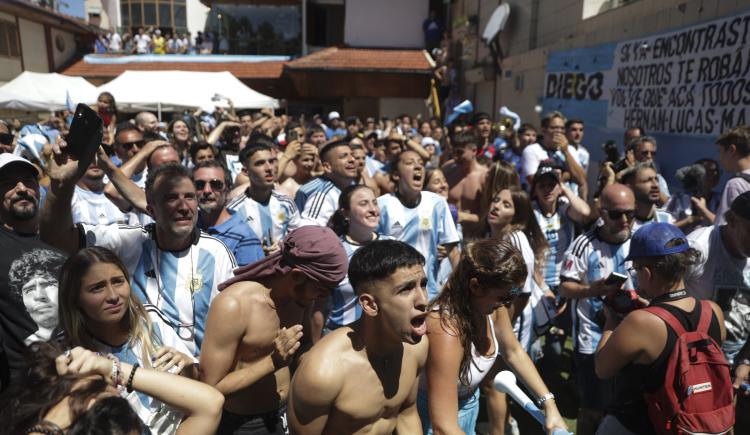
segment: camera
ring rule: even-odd
[[[620,159],[620,155],[618,150],[617,143],[613,140],[608,140],[601,146],[605,154],[605,161],[608,161],[614,163],[618,162]]]
[[[638,308],[638,297],[635,290],[619,290],[613,295],[605,297],[605,303],[616,312],[622,314],[626,314]]]
[[[705,167],[701,164],[695,164],[687,166],[681,168],[676,171],[676,179],[681,182],[683,186],[683,190],[687,193],[693,196],[698,196],[702,192],[705,181],[706,173]]]

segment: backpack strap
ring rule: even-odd
[[[704,333],[705,335],[709,335],[709,331],[711,319],[713,314],[713,310],[709,302],[705,300],[700,300],[700,306],[701,312],[699,321],[696,330],[698,332]]]
[[[750,183],[750,174],[748,174],[741,172],[737,172],[730,178],[741,178],[745,180],[746,182]]]
[[[664,321],[670,329],[671,328],[675,333],[678,337],[686,333],[686,331],[681,322],[671,313],[665,309],[661,307],[654,306],[645,308],[643,309],[655,315]]]

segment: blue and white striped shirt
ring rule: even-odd
[[[331,295],[331,307],[326,326],[330,329],[335,329],[349,324],[359,319],[361,315],[361,308],[354,290],[351,285],[347,275],[333,291]],[[346,252],[349,261],[356,251],[364,245],[352,243],[346,236],[340,236],[339,239]],[[388,240],[393,238],[378,234],[377,240]]]
[[[410,245],[419,251],[425,258],[426,262],[424,267],[428,282],[428,295],[430,300],[434,299],[439,293],[440,289],[437,284],[437,270],[439,263],[437,256],[437,246],[459,242],[460,238],[446,201],[442,196],[426,191],[422,191],[419,203],[415,208],[409,208],[403,205],[397,196],[391,193],[378,197],[378,203],[380,210],[380,222],[377,232],[394,238]]]
[[[584,284],[590,284],[597,280],[607,278],[613,271],[626,275],[631,262],[624,261],[629,251],[630,239],[619,245],[611,244],[602,240],[598,237],[597,230],[593,229],[577,237],[566,252],[562,271],[561,278],[568,279]],[[571,308],[573,328],[572,333],[575,351],[584,354],[593,354],[596,349],[601,338],[602,330],[595,320],[598,311],[603,310],[603,299],[599,297],[571,299]],[[629,277],[623,287],[625,289],[634,289]]]
[[[98,193],[75,186],[73,197],[71,203],[72,217],[74,223],[84,223],[92,225],[126,224],[137,224],[138,220],[134,213],[124,213],[113,203],[109,200],[103,192]]]
[[[341,191],[333,182],[324,177],[318,177],[306,183],[299,188],[295,197],[295,203],[297,207],[301,212],[302,225],[311,225],[326,226],[330,218],[334,213],[338,207],[338,202]]]
[[[545,283],[550,287],[555,287],[559,286],[560,280],[560,273],[562,266],[564,255],[570,244],[573,240],[575,231],[575,226],[572,220],[568,218],[569,203],[565,201],[559,201],[556,212],[551,216],[545,216],[539,207],[537,202],[533,201],[533,210],[540,228],[544,234],[549,246],[543,264],[543,275]]]
[[[228,204],[227,208],[241,219],[245,221],[259,238],[269,244],[283,239],[287,233],[300,225],[300,214],[292,199],[274,190],[266,203],[260,203],[251,198],[248,193],[244,192]]]
[[[113,250],[120,258],[130,274],[132,291],[142,302],[153,305],[160,310],[165,320],[175,331],[193,355],[199,356],[210,302],[218,293],[218,285],[233,276],[233,270],[237,265],[234,257],[225,244],[218,239],[198,231],[191,246],[181,251],[163,251],[156,246],[154,225],[150,225],[145,228],[140,226],[106,225],[93,226],[80,224],[87,246],[101,246]]]

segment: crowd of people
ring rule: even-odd
[[[163,33],[161,29],[150,27],[146,29],[140,27],[136,33],[126,32],[121,33],[113,29],[111,31],[98,34],[94,44],[94,52],[98,54],[106,53],[119,54],[211,54],[215,52],[226,53],[229,49],[226,37],[215,39],[214,33],[209,31],[205,32],[199,31],[194,36],[188,31],[179,33],[167,31]],[[215,41],[218,46],[214,47]]]
[[[71,115],[63,112],[37,123],[0,122],[0,237],[3,246],[0,265],[0,433],[328,434],[474,434],[483,407],[491,434],[518,433],[521,416],[492,382],[499,371],[512,370],[546,417],[543,431],[574,430],[577,434],[723,433],[735,425],[735,407],[747,406],[750,262],[750,127],[733,127],[716,139],[719,161],[703,157],[676,174],[683,186],[668,186],[656,163],[657,141],[640,128],[627,129],[620,148],[614,140],[605,144],[606,161],[593,163],[585,146],[585,121],[554,112],[544,115],[539,126],[513,119],[514,128],[499,128],[486,113],[463,114],[450,123],[403,114],[394,119],[323,114],[288,115],[266,110],[237,113],[233,108],[172,114],[167,124],[145,111],[131,118],[117,111],[114,95],[100,94],[96,109],[103,122],[101,147],[93,156],[77,155],[66,141]],[[572,382],[579,405],[575,427],[568,428],[540,366],[542,359],[561,372],[567,343],[572,343]],[[749,427],[738,412],[735,434]],[[733,176],[717,191],[722,169]],[[541,430],[521,424],[521,434]]]

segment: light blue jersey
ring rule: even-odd
[[[333,182],[324,177],[318,177],[306,183],[299,188],[295,197],[295,203],[300,212],[302,221],[300,225],[311,225],[326,226],[330,218],[334,213],[338,207],[338,202],[341,191]]]
[[[251,198],[248,192],[244,192],[229,203],[227,208],[247,223],[256,235],[267,244],[282,240],[288,232],[297,228],[300,224],[300,214],[292,199],[274,190],[267,201],[263,203],[258,202]]]
[[[184,417],[183,413],[145,394],[135,391],[129,393],[123,392],[123,396],[129,403],[144,424],[148,426],[152,434],[174,433]],[[175,333],[161,318],[156,312],[156,308],[146,304],[145,307],[152,323],[153,331],[151,338],[152,344],[156,350],[164,346],[171,347],[182,353],[190,355],[189,351],[183,342]],[[151,361],[144,361],[142,343],[140,342],[133,343],[129,341],[118,346],[112,346],[96,341],[97,347],[96,351],[106,354],[112,354],[122,362],[133,365],[137,363],[142,367],[151,367]],[[170,373],[176,374],[174,370],[177,367],[173,367]],[[193,363],[198,363],[195,358]]]
[[[559,286],[560,280],[560,273],[562,266],[564,255],[568,247],[574,238],[575,226],[572,220],[568,218],[569,203],[564,201],[559,202],[556,212],[550,216],[544,216],[536,201],[533,201],[533,210],[540,228],[544,234],[548,244],[548,248],[543,265],[543,275],[545,283],[550,287],[555,287]]]
[[[656,222],[662,222],[667,223],[674,224],[675,221],[673,216],[668,212],[656,209],[651,219],[645,220],[641,220],[637,218],[637,217],[633,219],[632,224],[631,233],[633,234],[640,228],[645,225]]]
[[[127,224],[138,224],[137,217],[131,213],[124,213],[113,203],[109,200],[103,192],[97,193],[75,186],[73,197],[71,203],[72,217],[74,223],[84,223],[92,225]]]
[[[570,280],[585,284],[590,284],[597,280],[607,278],[613,271],[629,276],[627,271],[631,263],[623,261],[629,252],[630,239],[619,245],[613,245],[602,240],[598,237],[597,230],[593,229],[576,238],[566,253],[561,278]],[[601,338],[602,330],[595,320],[599,311],[603,308],[603,299],[599,297],[571,299],[571,308],[573,328],[572,333],[575,351],[584,354],[593,354]],[[623,288],[628,289],[634,289],[629,277]]]
[[[333,291],[331,295],[331,310],[328,317],[327,323],[327,327],[332,330],[349,324],[357,320],[361,317],[361,307],[358,302],[355,292],[351,285],[347,275]],[[365,245],[355,244],[345,236],[341,236],[339,239],[346,252],[349,261],[356,251]],[[376,240],[388,240],[393,238],[387,236],[379,235]]]
[[[418,250],[425,258],[425,272],[428,282],[428,295],[430,300],[434,299],[439,293],[440,289],[437,284],[437,270],[439,263],[437,256],[437,246],[459,242],[459,235],[445,199],[441,196],[427,191],[422,191],[419,203],[415,208],[409,208],[404,206],[395,194],[391,193],[378,197],[378,203],[380,210],[380,224],[377,232],[406,243]]]
[[[181,251],[163,251],[156,246],[154,227],[126,226],[122,225],[94,226],[81,224],[87,246],[101,246],[112,250],[120,257],[130,274],[132,291],[143,302],[154,306],[163,314],[162,318],[172,327],[192,354],[198,356],[204,335],[205,324],[210,302],[218,293],[218,285],[233,276],[232,270],[237,266],[233,255],[222,241],[201,232],[196,232],[192,245]]]
[[[378,160],[370,156],[366,156],[365,161],[365,168],[367,169],[369,177],[374,177],[376,173],[382,172],[384,171],[385,163],[381,162]]]

